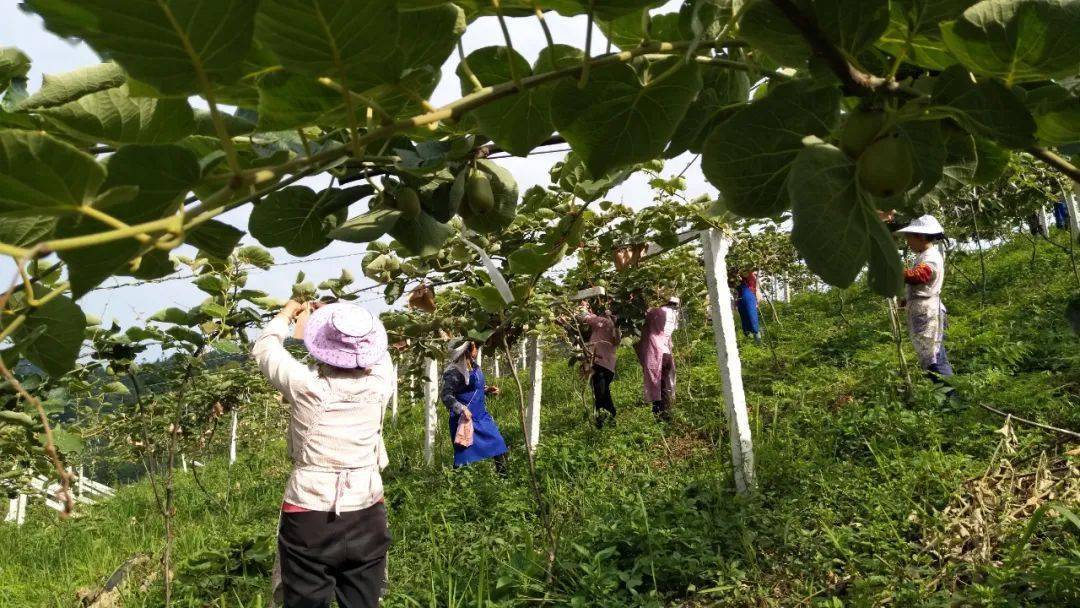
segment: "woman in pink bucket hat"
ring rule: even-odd
[[[253,348],[253,355],[264,375],[292,406],[287,446],[294,465],[287,483],[281,513],[278,544],[284,607],[327,607],[335,596],[341,608],[375,607],[386,588],[386,554],[390,541],[380,471],[389,463],[381,432],[384,413],[395,386],[396,376],[387,349],[387,334],[378,318],[353,303],[339,303],[310,306],[290,300],[266,327]],[[309,309],[314,308],[303,329],[304,342],[313,361],[307,364],[294,358],[284,347],[284,339],[290,335],[290,325]]]

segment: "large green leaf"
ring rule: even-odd
[[[127,85],[119,87],[93,93],[63,105],[39,110],[39,114],[45,117],[47,121],[75,138],[116,145],[134,143],[149,144],[174,142],[193,133],[195,128],[194,114],[186,99],[131,98]]]
[[[503,149],[519,156],[525,156],[534,148],[549,138],[554,130],[551,114],[551,102],[555,84],[533,88],[495,101],[473,111],[482,132]],[[482,86],[492,86],[512,80],[511,63],[520,79],[532,75],[534,70],[522,56],[512,49],[494,46],[477,49],[466,58],[469,67]],[[580,62],[583,54],[574,47],[557,45],[543,49],[536,63],[536,73],[555,70]],[[473,92],[474,85],[461,64],[457,69],[463,95]]]
[[[186,243],[192,245],[218,259],[225,259],[231,254],[243,236],[244,232],[228,224],[215,220],[209,220],[187,233],[186,238]]]
[[[151,85],[163,94],[184,95],[203,91],[200,70],[210,84],[230,84],[242,74],[242,63],[250,49],[258,0],[26,0],[26,6],[43,16],[47,29],[61,36],[81,38],[102,55],[114,60],[135,78]]]
[[[1062,145],[1080,141],[1080,99],[1058,84],[1049,84],[1027,92],[1025,103],[1034,116],[1037,127],[1036,137],[1043,143],[1053,145]]]
[[[343,98],[340,93],[318,82],[314,77],[281,71],[268,74],[259,80],[259,129],[266,131],[277,131],[312,125],[334,125],[347,123]],[[357,108],[357,118],[361,119],[367,108]]]
[[[0,243],[22,247],[28,247],[50,237],[55,229],[58,217],[43,215],[38,216],[4,217],[0,222]]]
[[[477,215],[472,212],[468,205],[464,204],[459,205],[459,212],[466,226],[477,233],[492,233],[501,231],[512,223],[517,214],[518,190],[516,181],[509,171],[496,163],[488,160],[479,160],[476,167],[487,175],[491,184],[495,202],[494,208],[483,215]],[[462,171],[455,182],[454,190],[460,191],[464,186],[464,177],[468,171]]]
[[[653,81],[644,85],[633,68],[624,64],[617,64],[593,70],[583,90],[574,79],[564,80],[557,85],[552,102],[552,117],[555,125],[593,175],[602,175],[613,169],[659,157],[703,84],[698,67],[691,63],[661,77],[679,59],[657,62],[650,68]]]
[[[61,295],[53,298],[41,306],[30,310],[26,320],[15,332],[13,336],[16,344],[28,342],[22,349],[22,353],[25,358],[52,376],[59,376],[73,369],[83,340],[86,326],[86,318],[81,308],[68,297]],[[20,292],[12,298],[17,306],[25,305],[25,295]],[[35,286],[35,297],[41,298],[48,290],[40,286]],[[38,335],[34,340],[27,340],[32,335]]]
[[[44,133],[2,130],[0,134],[0,216],[21,215],[59,214],[74,211],[77,207],[92,201],[105,177],[105,170],[89,155]]]
[[[839,121],[840,91],[835,87],[818,85],[810,81],[799,80],[777,86],[765,97],[749,105],[715,128],[703,145],[702,170],[709,181],[722,191],[726,206],[740,215],[755,217],[766,217],[780,213],[790,205],[785,183],[796,156],[804,147],[802,140],[807,135],[826,136]]]
[[[868,209],[864,208],[864,214],[867,225],[869,237],[869,263],[867,276],[868,284],[874,292],[886,297],[896,297],[901,295],[904,287],[903,266],[899,256],[896,241],[886,225]]]
[[[869,219],[856,186],[856,171],[854,162],[835,146],[817,143],[805,147],[795,158],[787,184],[793,207],[792,242],[803,256],[808,267],[828,283],[840,287],[850,286],[866,262],[870,251]]]
[[[891,0],[890,5],[890,24],[877,46],[894,56],[903,58],[905,62],[932,69],[941,70],[955,63],[940,35],[939,23],[959,17],[975,0]]]
[[[438,252],[453,233],[453,229],[449,226],[436,220],[426,213],[422,212],[414,218],[400,217],[388,233],[412,254],[418,256],[432,255]]]
[[[734,112],[738,104],[747,102],[749,98],[750,80],[748,73],[739,70],[709,69],[703,73],[703,88],[672,136],[670,144],[665,153],[665,157],[672,158],[688,150],[695,153],[700,153],[705,140],[714,128]]]
[[[877,41],[889,25],[889,0],[795,0],[794,4],[807,16],[816,22],[829,40],[840,49],[853,56]],[[740,36],[781,64],[790,65],[800,65],[810,57],[810,48],[802,34],[771,0],[748,0],[740,18]]]
[[[31,66],[30,59],[23,52],[16,48],[12,47],[0,47],[0,92],[3,92],[9,85],[12,79],[21,79],[25,78]]]
[[[329,76],[357,92],[384,84],[397,84],[406,71],[414,69],[438,69],[452,50],[465,25],[463,13],[453,5],[442,4],[424,10],[400,13],[392,0],[262,0],[257,19],[257,38],[292,72],[316,77]]]
[[[1010,148],[1024,148],[1034,144],[1036,127],[1035,122],[1021,100],[1006,87],[996,80],[988,79],[976,83],[964,67],[958,65],[949,68],[939,75],[935,82],[932,98],[938,109],[945,112],[970,131],[995,140]]]
[[[941,32],[950,51],[967,67],[978,74],[1000,78],[1008,84],[1077,75],[1080,70],[1080,4],[1077,0],[984,0],[966,9],[958,20],[941,24]]]
[[[488,285],[473,287],[461,287],[463,293],[477,301],[484,310],[490,313],[495,314],[500,312],[505,308],[506,304],[499,291],[495,287]]]
[[[940,124],[945,152],[942,165],[942,178],[922,199],[927,210],[949,203],[949,199],[961,188],[974,183],[978,168],[978,159],[974,136],[961,129],[944,122]]]
[[[941,179],[946,156],[945,144],[943,139],[940,121],[920,121],[899,124],[898,132],[911,146],[914,169],[914,178],[912,184],[903,196],[902,205],[910,209],[937,185]]]
[[[320,250],[332,242],[328,234],[346,219],[347,210],[329,205],[332,197],[339,190],[331,189],[318,194],[306,186],[292,186],[268,195],[252,209],[249,219],[249,232],[266,247],[283,247],[291,255],[303,257]]]
[[[379,208],[350,219],[329,233],[330,238],[356,243],[365,243],[373,241],[381,237],[392,229],[402,215],[401,211],[395,209]]]
[[[19,109],[28,110],[47,108],[64,105],[96,92],[119,87],[125,84],[127,76],[119,65],[111,61],[63,73],[43,76],[42,85],[37,91],[19,104]]]
[[[97,200],[95,207],[130,225],[156,220],[175,212],[184,197],[200,180],[201,171],[195,155],[185,148],[170,144],[161,146],[129,145],[121,148],[108,159],[108,175],[102,191],[114,191],[132,187],[137,188],[135,197]],[[73,295],[78,298],[113,274],[123,271],[127,263],[137,256],[142,245],[132,238],[84,248],[62,251],[60,256],[68,266]],[[57,227],[57,237],[73,237],[107,231],[110,227],[95,219],[80,216],[64,218]],[[160,270],[164,267],[160,263],[154,266]],[[160,257],[155,261],[163,262]]]
[[[563,162],[554,166],[551,171],[553,181],[557,181],[561,188],[586,202],[592,202],[602,197],[613,187],[624,182],[639,167],[635,166],[616,169],[602,175],[598,178],[594,178],[577,155],[571,152],[566,157]]]

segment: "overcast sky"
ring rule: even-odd
[[[45,30],[39,17],[21,12],[15,0],[0,0],[0,46],[16,46],[33,59],[29,90],[37,90],[43,74],[64,72],[98,62],[96,54],[84,44],[72,45]],[[108,320],[116,319],[125,326],[137,323],[166,306],[193,307],[206,297],[183,279],[164,283],[101,290],[89,293],[80,302],[86,312]],[[360,262],[364,246],[343,242],[336,242],[301,263],[278,247],[271,250],[278,262],[298,262],[290,265],[279,265],[268,271],[252,271],[248,286],[281,297],[287,296],[297,271],[301,269],[315,282],[337,276],[343,267],[348,268],[365,285],[371,283],[361,273]],[[534,184],[548,184],[550,166],[564,157],[564,152],[498,160],[516,176],[521,193]],[[546,43],[536,18],[508,19],[514,47],[532,63]],[[495,18],[482,18],[469,27],[462,40],[467,54],[480,47],[505,44],[501,30]],[[547,19],[557,42],[584,47],[586,23],[584,17],[566,18],[551,14]],[[639,207],[650,203],[652,195],[643,176],[637,175],[608,194],[608,199]],[[431,100],[437,107],[460,97],[459,83],[454,73],[458,62],[455,53],[444,67],[442,80]],[[689,195],[708,194],[713,197],[716,191],[706,183],[696,162],[686,173]],[[250,205],[224,215],[220,219],[245,229]],[[664,173],[670,176],[681,172],[691,160],[689,154],[667,162]],[[388,306],[374,296],[362,304],[373,311],[384,311]],[[327,177],[303,181],[317,190],[329,184]],[[594,30],[594,48],[604,48],[605,42],[599,30]],[[112,278],[104,286],[133,282],[131,278]],[[657,12],[677,11],[680,2],[675,0]],[[14,270],[6,259],[2,276],[9,276]],[[191,254],[190,248],[184,247],[177,252]],[[350,256],[331,260],[317,260],[336,256]],[[249,236],[243,242],[254,242]]]

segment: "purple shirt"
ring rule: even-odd
[[[578,317],[583,322],[589,325],[591,329],[589,347],[592,353],[594,363],[611,371],[615,371],[616,363],[616,351],[619,340],[619,333],[614,323],[610,317],[598,315],[591,313],[584,313]]]

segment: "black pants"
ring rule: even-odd
[[[597,418],[596,422],[598,427],[602,426],[603,422],[603,411],[607,411],[612,419],[616,416],[616,409],[614,405],[610,387],[615,375],[613,371],[599,365],[594,364],[591,380]]]
[[[326,512],[283,513],[279,531],[279,545],[285,608],[328,608],[335,595],[340,608],[372,608],[377,606],[387,584],[386,553],[390,543],[385,505],[380,503],[363,510],[343,513],[339,516]]]
[[[674,397],[676,380],[676,375],[674,361],[672,355],[669,353],[663,355],[661,367],[660,400],[653,402],[653,413],[663,420],[670,420]]]

